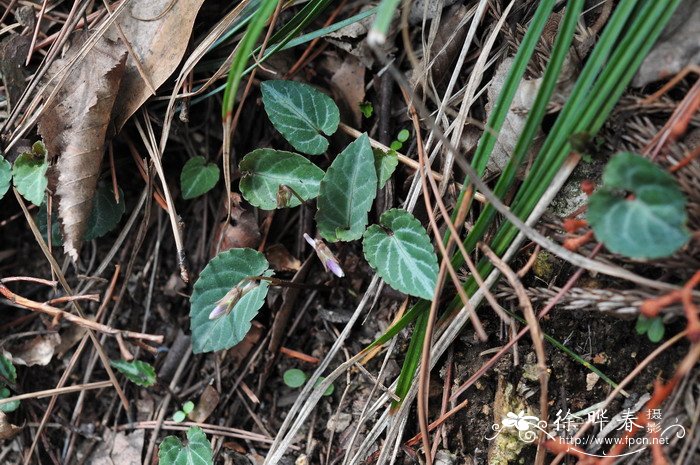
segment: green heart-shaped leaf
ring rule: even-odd
[[[300,197],[305,200],[309,200],[318,196],[321,180],[324,174],[322,170],[302,156],[294,153],[269,149],[258,149],[244,156],[239,165],[242,176],[240,183],[240,190],[244,197],[253,205],[265,210],[272,210],[279,208],[278,201],[278,193],[281,185],[289,187]],[[300,205],[301,201],[294,195],[290,195],[287,201],[286,207],[294,207]]]
[[[198,427],[190,427],[187,431],[187,445],[183,444],[177,436],[169,436],[164,439],[160,445],[158,454],[159,460],[159,465],[213,465],[213,459],[211,445],[203,431]]]
[[[125,360],[111,360],[110,365],[126,376],[131,381],[140,386],[149,387],[156,383],[156,374],[154,368],[149,364],[139,360],[135,360],[130,362]]]
[[[383,188],[395,170],[398,164],[398,154],[394,151],[390,151],[387,153],[378,149],[373,149],[373,151],[378,180],[378,188]]]
[[[294,148],[304,153],[314,155],[323,153],[327,150],[329,143],[324,135],[330,136],[337,130],[340,120],[338,108],[331,98],[309,85],[293,81],[271,80],[262,82],[261,86],[264,108],[274,126]]]
[[[364,134],[350,144],[338,155],[329,168],[321,181],[316,219],[320,234],[330,242],[355,240],[361,238],[368,221],[368,213],[376,196],[377,188],[377,177],[374,161],[374,157],[367,134]]]
[[[11,164],[0,154],[0,199],[2,199],[11,186],[12,172]]]
[[[368,262],[391,287],[407,294],[428,300],[432,300],[437,279],[438,269],[437,258],[430,240],[425,230],[417,219],[405,210],[393,209],[383,213],[380,219],[380,225],[371,225],[364,234],[363,245],[364,255]]]
[[[201,156],[197,156],[188,160],[183,168],[180,178],[182,194],[183,199],[191,199],[203,195],[214,187],[219,179],[220,172],[218,167],[212,163],[207,163],[205,158]]]
[[[272,272],[268,270],[269,265],[263,254],[252,249],[242,248],[224,251],[211,260],[201,273],[194,286],[190,302],[190,312],[192,335],[193,353],[200,353],[228,349],[243,340],[250,328],[252,320],[262,306],[268,289],[268,281],[261,280],[257,287],[243,296],[228,313],[214,319],[210,319],[211,312],[228,292],[248,278],[260,276],[271,276]]]
[[[20,155],[15,161],[12,168],[13,182],[19,193],[27,200],[39,207],[43,201],[48,182],[46,175],[48,168],[48,163],[44,157],[37,157],[32,153],[27,152]]]
[[[16,382],[16,378],[17,374],[14,366],[10,360],[4,356],[0,354],[0,386],[3,382],[4,379],[12,383]]]
[[[685,226],[686,220],[686,201],[673,176],[650,161],[633,153],[623,152],[614,156],[606,166],[603,175],[603,186],[590,197],[587,218],[598,239],[612,252],[639,259],[649,259],[665,257],[673,254],[687,242],[690,236]]]

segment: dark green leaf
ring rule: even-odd
[[[32,153],[27,152],[22,154],[16,159],[12,168],[13,180],[14,185],[22,196],[36,206],[40,206],[43,201],[48,182],[46,175],[48,164],[44,158],[38,158]]]
[[[417,219],[408,212],[400,209],[391,209],[382,214],[379,225],[371,225],[364,234],[363,247],[365,257],[369,263],[377,272],[391,287],[404,293],[428,300],[432,300],[437,279],[438,269],[437,258],[430,240],[425,230]]]
[[[183,445],[179,438],[175,436],[167,436],[160,445],[158,454],[159,460],[159,465],[213,465],[213,459],[211,445],[203,431],[198,427],[190,427],[187,431],[187,446]]]
[[[378,182],[378,186],[380,189],[384,187],[387,181],[388,181],[398,165],[398,155],[394,150],[387,153],[379,149],[373,149],[375,168],[377,172]]]
[[[690,236],[685,226],[686,220],[686,201],[673,176],[650,161],[634,153],[624,152],[614,156],[607,165],[603,174],[603,186],[590,197],[587,218],[597,237],[610,251],[634,258],[660,258],[673,254],[687,242]]]
[[[131,382],[143,387],[149,387],[156,383],[156,374],[154,368],[148,363],[138,360],[131,361],[121,360],[111,360],[110,365],[126,376]]]
[[[1,354],[0,355],[0,385],[2,385],[4,380],[6,380],[12,383],[16,382],[16,370],[14,366],[10,360]]]
[[[239,166],[242,176],[240,183],[240,190],[244,197],[253,205],[266,210],[272,210],[278,208],[278,195],[280,184],[289,187],[304,200],[309,200],[318,196],[321,180],[324,174],[322,170],[302,156],[294,153],[269,149],[257,149],[244,157]],[[302,204],[296,195],[290,195],[285,207],[294,207]]]
[[[321,182],[318,204],[318,211],[316,218],[320,234],[330,242],[355,240],[360,238],[368,221],[368,213],[376,196],[377,186],[377,176],[374,164],[374,158],[367,135],[363,134],[339,154],[328,169]]]
[[[98,187],[92,209],[84,239],[86,242],[103,236],[115,228],[121,219],[125,211],[125,204],[123,192],[119,188],[119,203],[116,202],[112,185],[103,184]]]
[[[182,194],[183,199],[190,199],[195,198],[204,194],[213,188],[219,180],[220,172],[218,167],[212,163],[207,163],[205,158],[201,156],[197,156],[188,160],[183,168],[180,178]]]
[[[275,127],[295,149],[307,154],[322,154],[327,150],[329,143],[324,135],[330,136],[336,131],[340,121],[338,108],[331,98],[309,85],[293,81],[272,80],[262,82],[261,87],[265,111]]]
[[[8,190],[11,185],[12,173],[12,169],[11,165],[4,157],[0,155],[0,199],[2,199]]]
[[[20,404],[20,400],[16,400],[11,402],[0,404],[0,412],[8,413],[14,411],[18,408]],[[6,399],[12,396],[12,394],[8,388],[0,385],[0,399]]]
[[[210,314],[227,293],[250,277],[267,276],[272,275],[267,261],[262,253],[247,248],[229,250],[221,253],[211,260],[201,273],[194,286],[190,302],[190,312],[193,349],[194,353],[210,352],[227,349],[242,341],[249,330],[253,319],[262,305],[268,289],[268,281],[261,281],[258,287],[244,295],[227,314],[215,319],[210,319]]]

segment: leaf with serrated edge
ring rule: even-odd
[[[160,445],[158,453],[159,461],[159,465],[213,465],[213,459],[211,445],[203,431],[198,427],[190,427],[187,431],[187,445],[185,446],[177,436],[169,436],[164,439]]]
[[[329,143],[324,135],[331,136],[337,129],[340,121],[338,108],[331,98],[309,85],[292,81],[273,80],[262,82],[261,87],[265,110],[274,126],[294,148],[304,153],[312,155],[321,154],[327,150]]]
[[[26,199],[35,205],[40,206],[43,200],[48,183],[46,173],[49,165],[45,159],[35,157],[32,153],[23,153],[16,159],[12,168],[13,182],[19,193]]]
[[[197,156],[188,160],[183,168],[180,178],[183,199],[190,199],[195,198],[204,194],[213,188],[219,180],[220,174],[219,168],[215,164],[211,163],[207,164],[205,158],[201,156]]]
[[[149,387],[156,383],[156,374],[154,368],[149,364],[139,360],[135,360],[130,362],[125,360],[111,360],[110,365],[126,376],[129,380],[138,385],[144,387]]]
[[[16,376],[17,376],[15,367],[9,359],[3,355],[0,354],[0,383],[2,383],[3,378],[13,383],[16,382]]]
[[[672,175],[645,158],[629,152],[623,152],[614,156],[605,168],[603,175],[603,186],[590,197],[588,208],[587,219],[594,231],[597,238],[612,252],[638,259],[649,259],[665,257],[673,254],[687,242],[690,236],[686,228],[686,200]]]
[[[378,149],[373,149],[373,151],[378,180],[378,186],[380,189],[384,187],[386,183],[390,178],[398,165],[398,155],[394,150],[387,153]]]
[[[365,257],[369,263],[377,272],[392,288],[410,295],[432,300],[437,279],[438,269],[437,258],[430,240],[425,230],[418,220],[406,211],[398,209],[391,209],[382,214],[379,225],[371,225],[364,234],[363,247]]]
[[[261,280],[259,286],[243,296],[227,315],[211,320],[209,318],[210,313],[221,299],[235,286],[239,285],[245,278],[272,275],[267,261],[262,253],[249,248],[239,248],[222,252],[211,260],[201,273],[194,286],[190,302],[190,314],[192,333],[193,353],[200,353],[228,349],[244,339],[251,326],[251,322],[264,302],[269,282]]]
[[[360,238],[368,221],[368,213],[376,196],[377,186],[377,176],[374,164],[374,157],[367,134],[363,134],[358,139],[347,146],[336,158],[328,169],[321,182],[316,219],[320,234],[327,240],[331,242],[356,240]]]
[[[0,412],[10,413],[14,411],[18,408],[20,404],[20,400],[16,400],[11,402],[0,404]],[[12,394],[8,388],[3,386],[0,382],[0,399],[4,399],[8,398],[12,396]]]
[[[0,155],[0,199],[2,199],[9,189],[11,184],[12,172],[11,165],[5,158]]]
[[[302,156],[294,153],[269,149],[257,149],[245,156],[238,166],[242,176],[240,183],[240,191],[249,203],[264,210],[273,210],[277,208],[277,194],[281,184],[291,188],[304,200],[309,200],[318,196],[321,180],[324,174],[322,170]],[[286,207],[294,207],[300,205],[300,200],[293,194],[287,203]]]

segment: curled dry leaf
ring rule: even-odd
[[[122,84],[114,107],[113,119],[118,131],[129,118],[152,95],[151,84],[156,90],[173,73],[185,53],[196,16],[204,0],[152,0],[144,2],[132,2],[116,21],[131,48],[127,61]],[[113,40],[121,39],[119,29],[113,25],[106,34]],[[142,73],[146,75],[149,82],[145,82]],[[136,59],[142,70],[137,65]],[[136,57],[132,56],[132,50]]]
[[[0,411],[0,440],[5,440],[14,438],[21,430],[23,428],[12,424],[9,422],[6,414]]]
[[[230,193],[231,211],[231,215],[228,222],[226,220],[226,211],[225,207],[222,209],[224,221],[220,223],[217,229],[213,243],[211,244],[210,253],[212,257],[221,252],[235,248],[256,248],[260,242],[261,236],[257,220],[253,214],[241,206],[241,196],[236,193]]]
[[[60,336],[56,332],[41,336],[37,336],[34,338],[23,342],[17,345],[9,346],[3,351],[5,356],[12,361],[13,364],[18,365],[32,366],[36,365],[45,366],[51,361],[58,345],[60,344],[61,340]]]
[[[301,261],[292,255],[284,245],[280,244],[274,244],[267,248],[264,252],[272,268],[276,271],[298,271],[301,266]]]
[[[123,44],[104,39],[99,40],[80,62],[76,63],[61,86],[44,108],[38,122],[38,129],[44,140],[50,157],[58,157],[51,187],[58,197],[59,216],[64,236],[64,249],[74,260],[78,260],[78,252],[90,216],[112,110],[123,72],[126,55],[126,49]]]

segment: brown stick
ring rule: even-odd
[[[132,339],[142,339],[161,344],[164,339],[162,335],[154,335],[129,331],[119,330],[97,322],[89,320],[46,304],[33,301],[18,295],[9,290],[4,284],[0,284],[0,293],[14,303],[28,309],[29,310],[46,314],[58,320],[62,318],[67,320],[82,327],[114,336],[120,336]]]

